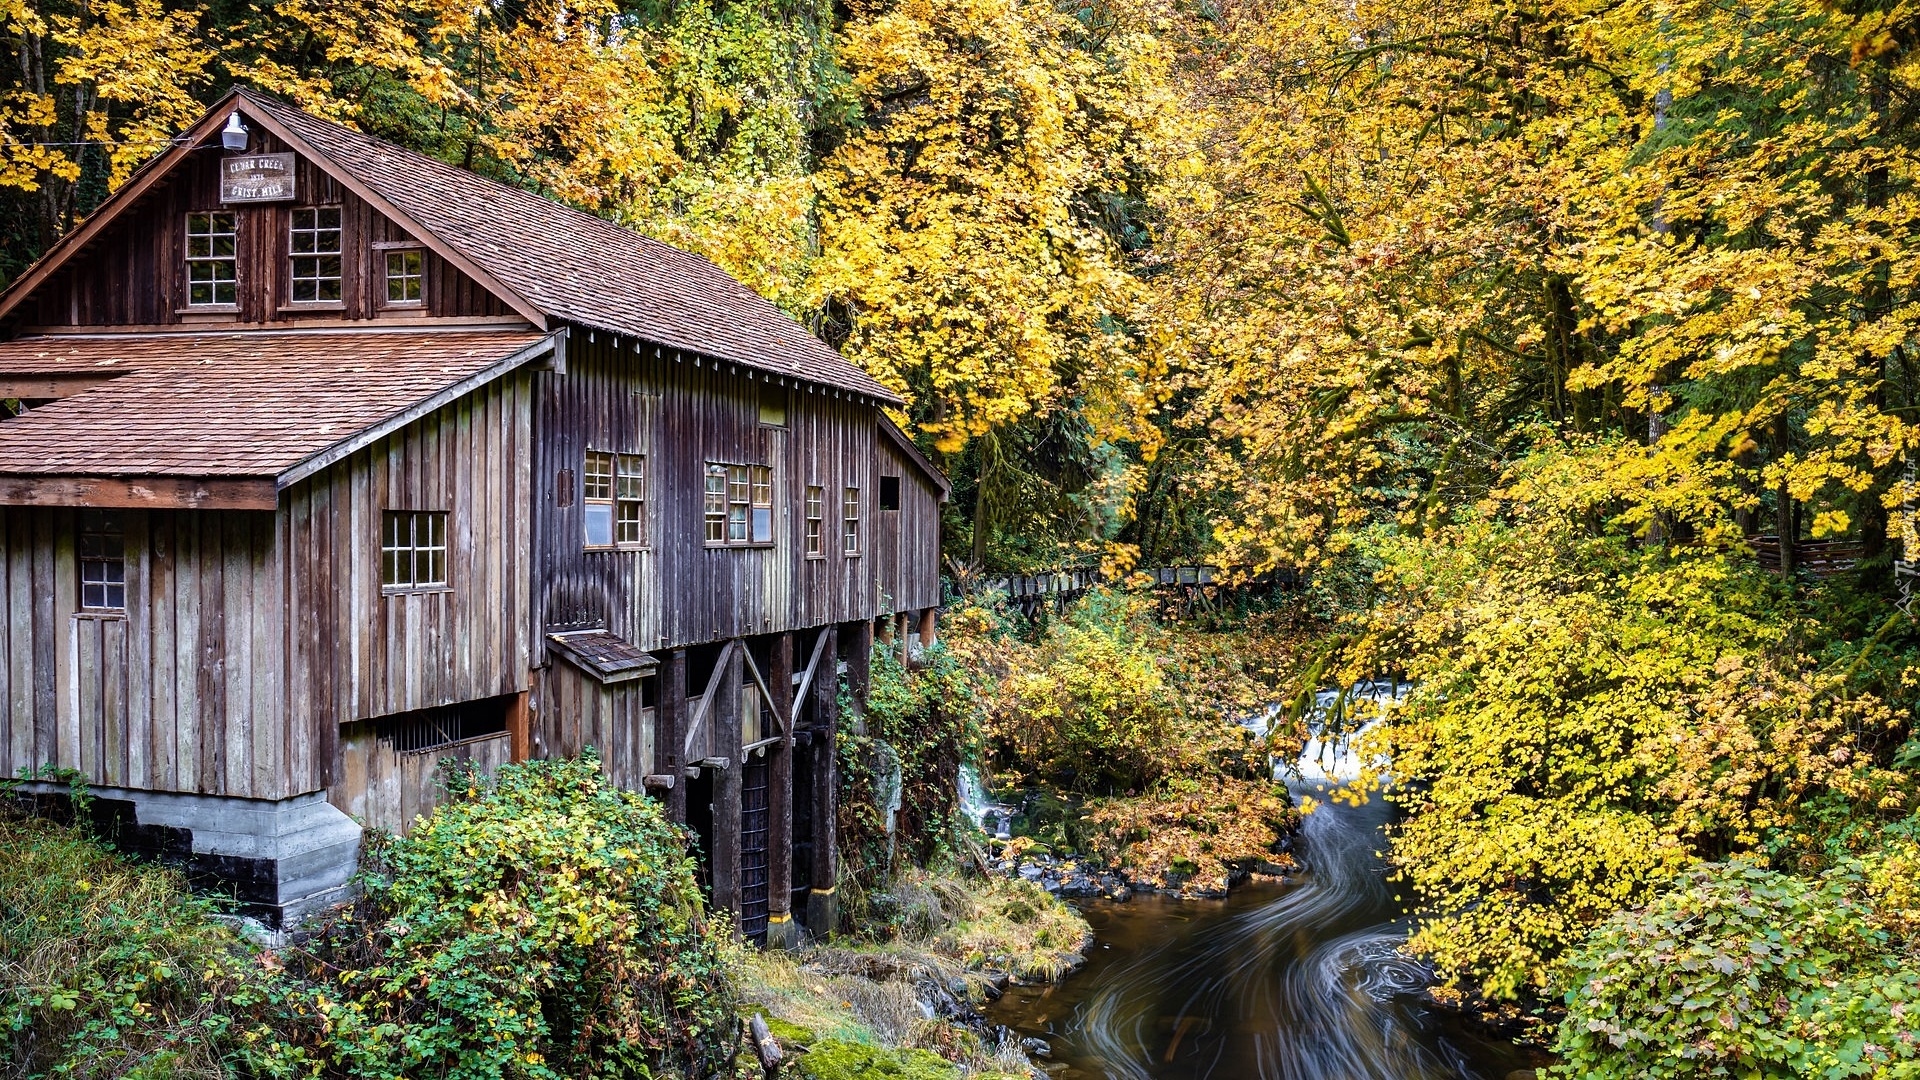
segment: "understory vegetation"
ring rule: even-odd
[[[740,1038],[727,966],[729,929],[706,919],[683,837],[646,798],[604,785],[595,759],[504,766],[495,780],[457,774],[448,778],[452,799],[403,838],[368,853],[362,900],[337,912],[304,944],[264,952],[188,892],[177,872],[131,863],[73,829],[7,816],[3,893],[4,1007],[12,1076],[396,1077],[706,1076],[731,1064]]]

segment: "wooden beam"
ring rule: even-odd
[[[729,639],[716,661],[712,675],[688,722],[682,749],[683,756],[690,756],[695,740],[702,731],[710,711],[716,690],[720,685],[729,662],[739,642]],[[738,710],[737,702],[733,707],[736,714]],[[684,670],[681,677],[684,681]]]
[[[790,728],[790,717],[788,713],[774,707],[775,698],[767,680],[763,677],[753,659],[749,650],[742,649],[745,669],[751,676],[768,709],[783,728]],[[790,651],[789,653],[789,671],[790,669]]]
[[[64,372],[32,374],[0,374],[0,399],[60,399],[73,396],[109,382],[125,372],[106,374],[91,372]]]
[[[742,768],[728,767],[716,773],[713,812],[713,848],[711,874],[714,909],[731,912],[737,933],[742,915],[741,870],[742,827]],[[717,755],[741,763],[741,726],[742,648],[729,647],[717,669],[724,674],[719,685],[721,699],[712,746]]]
[[[826,676],[813,681],[815,729],[810,815],[812,823],[812,864],[810,868],[811,890],[807,901],[806,924],[816,939],[826,940],[837,930],[837,792],[836,759],[838,691],[839,629],[831,625],[823,630],[827,668]]]
[[[279,492],[270,478],[250,478],[111,477],[68,475],[31,476],[15,474],[0,477],[0,505],[100,507],[105,508],[273,510],[279,506]]]
[[[517,763],[528,761],[531,755],[529,692],[522,691],[514,696],[508,707],[507,724],[510,740],[510,760]]]
[[[685,751],[681,731],[686,711],[686,649],[676,649],[670,654],[661,683],[659,705],[656,714],[660,725],[656,742],[660,759],[656,766],[669,776],[680,776],[685,765]],[[667,811],[669,820],[683,825],[687,819],[685,784],[676,784],[667,789]]]
[[[768,750],[768,886],[769,912],[767,947],[783,949],[797,943],[791,911],[793,845],[792,840],[793,778],[793,724],[788,722],[777,747]],[[771,686],[775,689],[769,703],[777,716],[790,719],[793,714],[793,633],[779,634],[774,643],[770,659]]]
[[[797,724],[800,712],[806,702],[808,693],[830,640],[830,629],[824,629],[819,633],[800,682],[793,692],[793,708],[789,718],[788,729],[792,730]]]

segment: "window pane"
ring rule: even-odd
[[[606,503],[590,503],[583,506],[585,526],[585,541],[588,546],[604,547],[613,545],[613,506]]]
[[[764,507],[754,507],[752,513],[752,527],[753,531],[752,542],[757,543],[768,543],[772,541],[772,512],[770,508]]]
[[[587,451],[583,473],[585,498],[594,499],[608,499],[612,497],[613,489],[613,455],[605,452]]]
[[[770,467],[756,466],[751,469],[752,483],[752,503],[756,506],[769,508],[772,504],[772,484]]]
[[[624,499],[638,499],[643,497],[644,475],[644,457],[639,455],[623,454],[618,456],[618,496]]]
[[[617,542],[626,545],[642,543],[641,520],[643,504],[637,501],[623,500],[618,503],[617,512]]]

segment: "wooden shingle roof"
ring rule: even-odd
[[[901,399],[780,310],[708,260],[542,196],[501,183],[330,122],[253,91],[237,88],[233,97],[329,164],[356,179],[387,203],[548,316],[893,403]]]
[[[260,479],[284,487],[309,470],[302,467],[371,441],[404,420],[551,351],[551,335],[514,330],[318,331],[70,335],[32,337],[0,342],[0,381],[111,376],[0,424],[0,475],[234,478]]]

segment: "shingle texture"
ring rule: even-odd
[[[242,90],[244,100],[290,130],[409,217],[545,313],[565,320],[897,403],[898,397],[764,299],[709,261],[584,212],[325,121],[263,95]]]
[[[541,342],[546,335],[517,331],[448,331],[180,334],[31,337],[0,343],[0,377],[125,372],[102,384],[0,423],[0,474],[225,477],[271,477]]]

